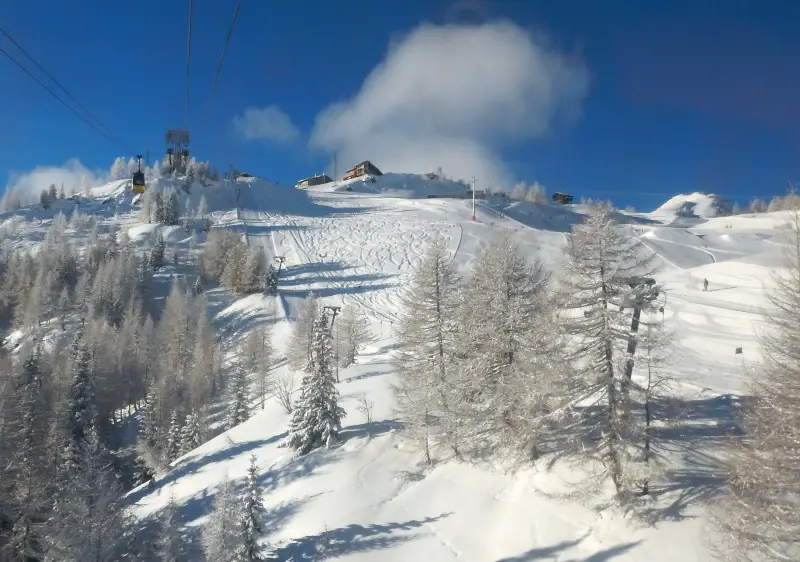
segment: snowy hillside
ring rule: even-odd
[[[217,287],[209,291],[208,315],[219,333],[229,362],[252,330],[269,324],[277,357],[272,377],[301,376],[286,365],[290,334],[308,294],[314,292],[323,304],[354,308],[365,315],[372,338],[354,365],[340,370],[338,388],[346,414],[340,445],[299,457],[282,445],[291,419],[275,398],[250,401],[252,417],[176,459],[151,482],[131,490],[125,498],[132,514],[146,523],[161,517],[172,501],[177,507],[191,559],[201,559],[198,544],[214,498],[225,479],[243,487],[251,455],[255,455],[263,489],[267,538],[276,560],[523,562],[532,561],[699,562],[709,560],[705,505],[722,487],[714,452],[734,425],[734,408],[749,372],[760,360],[756,336],[766,304],[763,288],[770,285],[769,270],[781,266],[781,252],[789,243],[786,213],[715,219],[724,205],[715,195],[680,195],[623,227],[641,240],[658,261],[657,281],[664,286],[663,319],[676,338],[670,364],[674,405],[684,413],[673,427],[667,466],[648,507],[653,515],[647,523],[622,510],[571,496],[565,481],[574,475],[567,466],[539,463],[511,471],[501,463],[478,465],[449,460],[424,469],[421,452],[404,435],[391,388],[399,380],[393,363],[398,349],[397,324],[404,311],[401,294],[433,239],[442,240],[456,269],[465,272],[495,236],[508,233],[527,259],[537,258],[558,277],[570,228],[585,221],[588,208],[489,199],[478,203],[475,222],[469,200],[427,197],[464,193],[464,184],[409,174],[385,174],[373,182],[360,179],[299,190],[253,178],[194,187],[180,198],[181,209],[198,209],[201,197],[215,229],[240,233],[250,248],[262,248],[270,264],[277,255],[285,257],[277,296],[237,296]],[[2,215],[0,229],[7,244],[37,247],[59,208],[70,213],[77,206],[112,231],[126,226],[137,249],[148,248],[158,230],[169,244],[202,252],[207,235],[193,242],[181,226],[164,227],[140,222],[125,180],[91,188],[79,201],[60,201],[50,210],[31,207]],[[159,275],[194,279],[193,258],[164,269]],[[677,216],[711,218],[693,228],[670,225]],[[85,244],[89,234],[77,227],[65,231],[76,244]],[[169,180],[161,180],[154,189],[179,189]]]
[[[730,214],[732,207],[731,203],[719,196],[711,194],[697,193],[676,195],[650,214],[654,218],[678,217],[691,218],[708,218]]]

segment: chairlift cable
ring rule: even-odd
[[[218,81],[229,44],[231,39],[235,24],[241,4],[241,0],[237,0],[236,4],[226,37],[221,56],[218,62],[215,73],[201,119],[201,126],[205,119],[208,111],[215,87]]]
[[[184,129],[188,131],[189,100],[190,88],[190,77],[191,55],[192,24],[193,16],[193,0],[189,0],[188,5],[188,25],[187,48],[186,88],[185,103]]]
[[[0,46],[0,52],[4,55],[51,95],[102,136],[111,142],[121,143],[123,141],[116,140],[104,132],[68,103],[49,87],[40,80],[22,64],[11,55],[4,49]]]
[[[109,140],[117,143],[122,147],[129,151],[133,151],[130,146],[117,136],[98,118],[82,104],[50,73],[31,55],[4,29],[0,26],[0,32],[46,76],[78,107],[89,117],[96,123],[93,124],[83,117],[76,111],[42,83],[20,63],[13,58],[7,51],[2,51],[5,55],[43,87],[58,99]],[[105,130],[106,134],[99,130],[97,126]]]

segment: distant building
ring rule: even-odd
[[[366,175],[383,175],[379,169],[369,161],[365,161],[348,170],[342,178],[343,181]]]
[[[570,194],[566,194],[558,192],[555,192],[552,196],[553,203],[560,204],[573,204],[574,196]]]
[[[319,185],[332,182],[334,180],[324,173],[320,175],[316,175],[312,177],[307,178],[300,180],[295,187],[302,188]]]
[[[248,178],[253,177],[253,176],[247,173],[243,173],[239,172],[233,175],[233,179],[244,178]]]

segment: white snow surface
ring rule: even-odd
[[[145,485],[128,493],[131,511],[141,519],[156,516],[173,496],[183,509],[182,519],[190,531],[204,524],[214,493],[225,476],[241,485],[252,453],[257,457],[268,515],[268,540],[282,560],[342,560],[519,562],[526,561],[692,562],[710,560],[704,504],[721,489],[713,453],[728,429],[736,397],[745,391],[745,381],[760,360],[756,337],[768,305],[763,293],[791,238],[787,213],[719,218],[682,226],[667,212],[693,201],[695,216],[709,216],[709,196],[677,196],[652,214],[623,225],[660,258],[659,282],[666,288],[663,317],[675,336],[673,393],[689,414],[666,476],[649,504],[658,515],[648,524],[618,510],[567,497],[569,470],[540,464],[511,470],[498,466],[474,466],[449,460],[423,470],[419,453],[401,436],[392,398],[394,327],[401,312],[399,294],[433,237],[444,237],[457,267],[465,269],[479,250],[500,232],[510,232],[530,258],[537,257],[558,274],[570,225],[580,222],[586,209],[489,200],[480,202],[473,222],[471,200],[425,198],[443,186],[415,175],[387,174],[374,183],[351,182],[352,192],[330,184],[301,191],[254,178],[192,190],[193,199],[204,193],[216,228],[240,230],[250,244],[262,246],[269,255],[286,255],[279,297],[249,296],[209,310],[228,337],[238,340],[257,322],[274,322],[274,345],[280,354],[285,348],[299,300],[313,290],[325,303],[357,307],[368,316],[374,339],[352,368],[342,369],[339,388],[347,414],[341,445],[299,458],[281,444],[290,419],[271,398],[263,411],[254,400],[252,418],[179,459],[150,486]],[[91,189],[82,207],[97,210],[105,224],[128,224],[133,240],[150,238],[156,225],[141,225],[135,220],[124,181]],[[1,229],[27,244],[37,244],[53,213],[31,208],[2,216]],[[371,424],[357,412],[355,395],[363,392],[375,406]],[[164,231],[176,241],[188,236],[178,227]],[[108,213],[99,198],[116,199],[116,211]]]
[[[729,210],[730,204],[720,196],[696,192],[689,194],[682,194],[674,196],[654,211],[648,214],[654,217],[693,217],[706,218],[715,217],[719,214],[721,210]]]

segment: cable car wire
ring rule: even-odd
[[[185,107],[184,129],[188,131],[189,98],[190,88],[190,77],[191,55],[192,24],[193,16],[193,0],[189,0],[188,21],[187,55],[186,84]]]
[[[90,121],[62,98],[48,86],[40,80],[22,64],[4,49],[0,46],[0,52],[4,55],[51,95],[102,136],[113,143],[122,143],[123,147],[127,149],[130,148],[118,139],[114,139],[107,134]]]
[[[127,150],[132,152],[132,149],[98,118],[82,104],[51,74],[31,55],[4,29],[0,27],[0,32],[46,76],[78,107],[84,111],[86,115],[92,119],[100,128],[104,129],[106,133],[102,132],[94,125],[84,118],[46,86],[41,82],[20,63],[13,58],[9,53],[1,49],[4,54],[38,83],[94,128],[109,140],[118,144]]]
[[[206,117],[216,84],[220,75],[223,64],[235,25],[241,3],[241,0],[237,0],[236,4],[226,37],[221,56],[218,62],[215,73],[201,119],[201,126]]]

